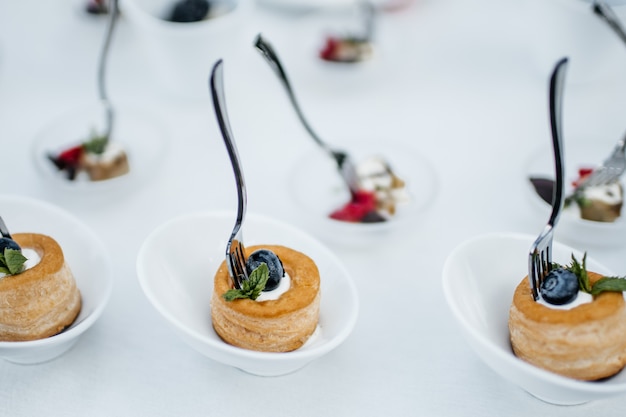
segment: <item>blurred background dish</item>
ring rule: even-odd
[[[294,163],[289,176],[289,189],[303,227],[323,239],[327,241],[360,246],[383,242],[400,230],[406,232],[416,225],[437,196],[438,178],[432,163],[407,142],[400,142],[387,138],[377,141],[368,138],[360,140],[353,138],[334,143],[337,149],[343,149],[350,153],[357,165],[367,158],[380,156],[389,163],[394,173],[405,182],[409,201],[397,205],[397,212],[387,221],[375,223],[353,223],[331,219],[329,215],[350,201],[351,197],[349,192],[338,173],[334,162],[321,148],[306,152]]]
[[[137,105],[123,102],[117,103],[116,123],[111,136],[111,143],[119,144],[126,152],[130,169],[129,173],[116,177],[99,181],[92,181],[84,177],[78,177],[74,180],[69,180],[64,172],[58,170],[54,163],[50,160],[49,155],[54,154],[86,141],[93,132],[100,132],[104,123],[104,111],[99,103],[95,102],[68,110],[65,114],[42,127],[33,142],[33,159],[46,191],[54,194],[59,193],[76,198],[92,197],[108,198],[134,189],[160,172],[160,167],[164,162],[169,139],[167,129],[157,115]]]
[[[217,11],[215,15],[200,21],[183,23],[165,20],[177,2],[173,0],[121,0],[120,8],[131,26],[152,64],[155,76],[154,83],[156,89],[163,88],[166,93],[179,97],[195,99],[207,97],[207,80],[212,64],[220,58],[229,61],[241,52],[249,50],[251,36],[243,36],[245,22],[252,0],[217,0],[212,3]]]
[[[626,211],[613,222],[601,222],[582,219],[576,210],[572,208],[563,210],[556,233],[556,238],[580,248],[591,247],[600,247],[623,246],[626,242]],[[565,196],[570,195],[574,188],[572,184],[579,177],[579,168],[595,168],[606,158],[615,144],[610,142],[576,138],[578,139],[565,144]],[[548,218],[552,207],[541,198],[529,178],[537,178],[554,179],[550,150],[547,146],[543,146],[530,153],[526,165],[526,169],[524,179],[526,192],[533,208],[538,215]]]

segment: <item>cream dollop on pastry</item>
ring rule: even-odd
[[[286,272],[290,278],[290,288],[276,300],[259,301],[248,299],[238,299],[231,301],[226,301],[223,296],[232,286],[225,260],[220,266],[214,278],[214,287],[211,303],[211,313],[213,326],[218,335],[227,343],[250,350],[273,352],[286,352],[300,348],[314,332],[318,324],[320,303],[320,278],[318,268],[312,259],[302,253],[283,246],[271,245],[246,246],[246,251],[250,253],[258,249],[266,249],[275,253],[280,259]]]
[[[0,341],[23,341],[41,339],[60,333],[74,321],[81,309],[81,297],[72,273],[66,262],[61,248],[55,240],[46,235],[30,233],[15,233],[12,237],[21,247],[34,250],[40,256],[40,261],[32,267],[18,274],[6,276],[0,279]]]
[[[597,380],[611,376],[619,372],[626,364],[626,305],[622,292],[604,292],[594,297],[592,301],[567,310],[555,309],[534,301],[527,276],[516,288],[509,314],[509,329],[512,348],[516,356],[534,365],[561,375],[581,380]],[[591,285],[602,277],[598,273],[588,272]]]

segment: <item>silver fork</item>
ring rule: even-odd
[[[318,145],[328,153],[336,162],[339,172],[350,191],[353,195],[359,190],[359,184],[356,169],[352,160],[346,152],[341,151],[331,148],[326,142],[325,143],[313,129],[305,117],[297,100],[291,84],[283,67],[273,47],[259,33],[255,41],[255,46],[261,53],[279,78],[287,92],[288,96],[297,115],[305,129]]]
[[[103,137],[105,137],[107,142],[110,140],[111,133],[113,129],[115,112],[107,94],[106,83],[106,73],[107,63],[112,37],[117,19],[118,19],[118,0],[111,0],[110,2],[109,19],[103,43],[100,52],[97,75],[98,89],[98,93],[100,101],[105,112],[105,127]]]
[[[626,171],[626,157],[625,153],[626,147],[626,138],[622,137],[617,143],[614,149],[607,159],[589,175],[580,182],[575,189],[575,193],[589,186],[595,186],[612,183],[618,180],[621,175]]]
[[[620,20],[611,7],[603,1],[599,0],[594,0],[592,7],[593,12],[597,15],[609,25],[620,38],[624,42],[626,43],[626,32]]]
[[[12,236],[11,236],[7,227],[1,216],[0,217],[0,235],[3,237],[7,238],[12,239]]]
[[[216,116],[222,135],[233,169],[237,188],[238,206],[236,221],[226,247],[226,261],[231,279],[235,288],[240,289],[244,280],[248,279],[246,267],[246,260],[245,247],[243,243],[242,226],[245,219],[247,204],[247,196],[245,183],[241,165],[226,109],[226,104],[224,92],[223,73],[223,62],[220,58],[215,64],[212,70],[209,84],[214,106]]]
[[[552,267],[552,247],[554,231],[564,204],[563,194],[564,176],[562,137],[562,102],[565,70],[567,69],[568,59],[563,57],[556,65],[551,76],[549,99],[551,132],[555,164],[556,179],[555,184],[551,215],[546,226],[531,247],[528,260],[528,276],[534,300],[538,300],[541,283]]]

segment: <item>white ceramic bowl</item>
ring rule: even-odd
[[[94,101],[75,108],[69,109],[61,117],[42,127],[34,140],[33,155],[35,165],[43,180],[46,190],[53,193],[63,192],[65,196],[70,198],[74,196],[104,199],[109,199],[114,195],[135,190],[153,176],[158,175],[160,166],[165,158],[168,141],[167,128],[155,113],[130,103],[115,103],[116,111],[115,122],[112,134],[112,140],[120,144],[127,153],[130,169],[129,173],[118,177],[100,181],[90,181],[86,178],[78,178],[73,181],[67,179],[64,172],[60,172],[48,158],[48,154],[58,152],[88,140],[93,131],[102,132],[104,123],[104,113],[100,104]]]
[[[253,214],[248,214],[244,226],[244,238],[247,245],[267,243],[284,245],[300,251],[311,257],[319,268],[321,279],[321,302],[318,334],[303,347],[293,352],[281,353],[258,352],[235,347],[223,342],[213,329],[211,322],[210,303],[213,287],[213,277],[224,256],[226,243],[234,224],[236,214],[228,212],[206,212],[186,215],[172,220],[159,227],[147,237],[140,250],[137,262],[138,278],[144,293],[155,308],[185,342],[202,354],[212,359],[255,375],[272,376],[287,374],[295,371],[332,350],[347,338],[356,322],[358,311],[358,300],[356,290],[348,273],[339,260],[321,244],[306,234],[286,224]],[[182,246],[171,242],[186,242]]]
[[[331,219],[330,213],[346,204],[350,199],[350,194],[338,173],[335,162],[322,150],[317,148],[302,155],[293,166],[289,178],[289,191],[305,228],[322,239],[337,243],[355,246],[370,245],[375,242],[383,242],[396,231],[414,227],[437,196],[438,179],[433,166],[430,161],[408,144],[388,139],[379,141],[348,139],[339,144],[336,148],[347,150],[357,163],[366,158],[379,155],[388,161],[395,173],[406,182],[410,200],[398,205],[396,214],[386,222],[374,223],[353,223]]]
[[[621,217],[610,223],[600,222],[581,219],[575,210],[564,210],[559,220],[558,237],[563,242],[578,246],[584,245],[584,248],[622,246],[626,244],[626,206]],[[584,144],[579,141],[565,145],[565,196],[569,195],[573,189],[572,182],[578,178],[578,168],[594,167],[607,157],[614,144],[608,143],[604,144],[592,143]],[[526,171],[524,179],[528,197],[536,213],[547,221],[551,211],[551,206],[539,197],[529,179],[531,176],[555,179],[551,148],[544,146],[530,153],[526,166]]]
[[[508,315],[515,288],[527,274],[527,258],[530,247],[536,237],[518,234],[494,234],[477,237],[461,244],[448,256],[443,269],[443,288],[446,300],[470,345],[482,360],[498,374],[538,398],[550,403],[563,405],[578,404],[611,396],[626,393],[626,371],[601,382],[585,382],[568,378],[540,369],[517,358],[513,353],[509,342]],[[581,260],[582,253],[562,244],[555,243],[553,250],[553,260],[563,264],[569,263],[572,252]],[[606,274],[612,273],[589,257],[587,261],[587,269]]]
[[[244,40],[245,19],[249,14],[251,0],[222,0],[213,3],[221,10],[216,16],[201,21],[185,23],[164,20],[178,0],[122,0],[120,4],[122,16],[128,20],[140,43],[141,53],[145,52],[151,63],[150,71],[156,75],[155,84],[156,88],[163,88],[174,96],[204,100],[208,98],[207,82],[212,65],[221,58],[228,62],[237,55],[242,48],[251,49],[252,36]]]
[[[51,204],[20,196],[0,196],[0,213],[11,233],[29,232],[45,234],[51,236],[60,244],[67,262],[73,273],[82,298],[82,308],[74,323],[60,334],[40,340],[17,342],[0,342],[0,357],[8,361],[21,364],[32,364],[48,361],[62,354],[72,347],[83,333],[92,326],[102,313],[108,301],[112,287],[111,263],[107,251],[98,237],[85,225],[71,214]]]

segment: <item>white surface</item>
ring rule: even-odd
[[[325,139],[359,135],[408,140],[435,164],[440,181],[437,198],[415,227],[408,228],[393,243],[372,248],[331,247],[355,279],[361,306],[355,330],[341,346],[295,373],[279,378],[259,378],[210,360],[188,348],[165,323],[142,294],[134,267],[140,244],[154,228],[177,215],[200,210],[235,209],[236,197],[232,172],[208,96],[193,103],[164,93],[127,18],[122,19],[114,40],[110,64],[111,98],[140,98],[163,110],[163,121],[171,130],[172,146],[159,176],[125,197],[88,204],[43,191],[31,160],[31,143],[39,129],[69,109],[96,96],[95,71],[104,20],[78,14],[70,1],[0,1],[0,140],[3,165],[2,192],[24,194],[52,201],[71,211],[96,232],[110,250],[114,267],[114,292],[101,318],[66,355],[45,364],[27,367],[0,363],[0,414],[10,416],[152,416],[240,415],[271,416],[492,416],[623,416],[626,398],[622,396],[573,407],[554,407],[537,400],[484,365],[468,345],[445,303],[441,287],[441,269],[449,252],[466,239],[483,233],[508,231],[539,234],[547,220],[531,208],[521,180],[526,157],[533,148],[549,142],[547,79],[552,65],[542,65],[536,57],[539,52],[560,56],[571,27],[567,25],[575,1],[539,0],[421,0],[404,12],[385,15],[380,22],[379,35],[399,48],[384,64],[384,76],[361,83],[325,83],[322,74],[304,79],[302,66],[287,47],[298,33],[299,21],[263,10],[253,11],[245,27],[250,39],[224,63],[228,110],[246,172],[250,210],[306,228],[286,194],[288,169],[303,150],[302,129],[274,75],[251,45],[255,34],[261,30],[288,63],[290,75],[308,116]],[[606,137],[611,144],[625,129],[621,110],[626,108],[626,79],[614,75],[592,82],[567,85],[564,106],[564,132]],[[597,42],[608,58],[596,65],[615,65],[621,75],[626,67],[626,50],[608,27]],[[624,248],[606,248],[589,254],[617,273],[626,274]],[[591,13],[575,30],[583,32],[596,23]]]
[[[73,215],[58,207],[38,200],[17,196],[0,196],[0,205],[3,219],[11,233],[38,233],[53,237],[61,247],[67,264],[72,271],[81,295],[81,310],[73,323],[62,332],[54,336],[38,340],[18,342],[0,342],[0,357],[8,361],[21,364],[35,364],[51,360],[68,351],[78,340],[80,336],[92,326],[104,311],[112,290],[112,275],[111,262],[107,250],[101,241],[89,228]]]
[[[496,372],[535,396],[553,404],[574,405],[626,393],[626,373],[623,372],[612,378],[599,382],[578,381],[551,373],[531,365],[516,357],[512,352],[509,339],[508,316],[512,296],[503,296],[513,294],[518,284],[528,274],[527,254],[536,236],[520,234],[491,234],[470,239],[455,248],[445,262],[442,276],[444,292],[447,302],[476,353]],[[553,242],[553,261],[563,264],[568,264],[573,253],[579,261],[584,254],[558,242]],[[591,258],[586,258],[588,270],[608,275],[613,273]],[[492,253],[498,253],[499,263],[488,262]]]
[[[213,277],[224,259],[226,241],[231,234],[236,212],[204,212],[190,214],[174,219],[158,227],[143,243],[138,256],[137,267],[139,280],[144,292],[155,308],[190,346],[212,359],[258,376],[279,376],[294,372],[339,346],[350,334],[356,322],[358,313],[358,298],[355,287],[349,274],[337,257],[319,242],[303,232],[287,224],[248,212],[244,226],[245,245],[274,244],[283,245],[306,254],[314,261],[320,271],[320,290],[321,294],[320,315],[317,333],[306,345],[295,351],[283,353],[259,352],[234,347],[222,341],[211,325],[211,307],[209,302],[213,292]],[[184,246],[173,247],[172,242],[187,242]]]

